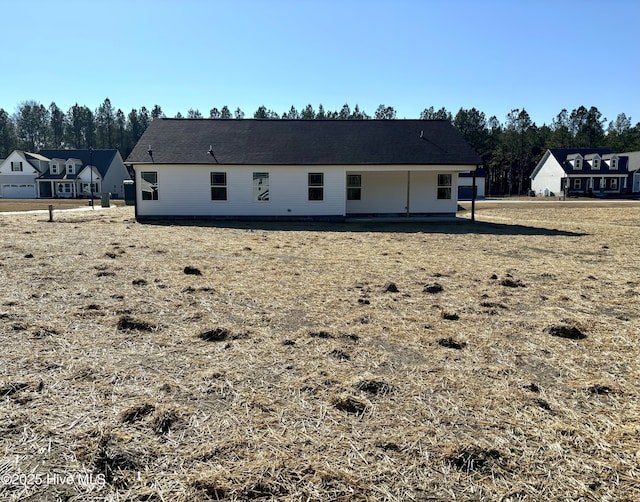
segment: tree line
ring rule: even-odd
[[[455,115],[446,109],[425,108],[420,114],[421,120],[447,120],[453,124],[482,157],[487,174],[486,184],[488,192],[493,195],[513,195],[526,193],[529,187],[529,176],[547,148],[608,148],[619,153],[640,150],[640,121],[633,126],[631,118],[622,113],[609,122],[596,107],[581,106],[570,112],[563,108],[549,124],[536,125],[525,109],[513,109],[502,122],[495,116],[488,117],[476,108],[467,109],[461,108]],[[11,115],[0,107],[0,158],[4,158],[15,149],[36,152],[43,148],[74,148],[119,149],[123,158],[127,157],[151,121],[166,116],[159,105],[148,108],[133,109],[127,114],[115,108],[107,97],[95,110],[76,104],[64,113],[54,102],[47,107],[35,101],[26,101],[19,104],[15,113]],[[353,109],[346,103],[338,110],[326,110],[321,103],[316,109],[310,104],[300,110],[294,106],[281,114],[262,105],[252,115],[255,119],[291,120],[392,120],[398,118],[394,107],[380,104],[371,117],[356,104]],[[233,119],[245,119],[245,113],[238,107],[232,112],[226,104],[220,108],[214,107],[209,111],[208,118]],[[189,109],[185,117],[179,112],[175,118],[205,118],[198,109]]]

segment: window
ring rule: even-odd
[[[577,170],[581,170],[582,166],[582,161],[581,157],[576,157],[574,161],[574,168]]]
[[[615,190],[619,189],[618,188],[618,178],[611,178],[610,181],[610,189]]]
[[[452,183],[452,174],[438,174],[437,199],[451,199]]]
[[[227,181],[226,172],[210,172],[211,192],[211,200],[218,201],[227,201]]]
[[[52,164],[51,167],[51,173],[52,175],[56,175],[59,174],[58,168],[58,164]]]
[[[594,158],[593,161],[593,169],[595,170],[599,170],[600,168],[600,159],[598,158]]]
[[[96,193],[97,191],[97,184],[95,183],[92,184],[88,183],[83,183],[82,186],[82,191],[85,193]]]
[[[254,201],[261,202],[265,201],[269,201],[269,173],[265,172],[253,172],[253,179]]]
[[[610,161],[610,169],[613,170],[617,170],[618,168],[618,158],[616,157],[612,157]]]
[[[347,175],[347,200],[361,200],[361,175]]]
[[[324,181],[324,173],[308,173],[308,201],[323,201]]]
[[[157,172],[141,172],[141,180],[142,200],[158,200],[158,191]]]
[[[577,190],[580,190],[582,185],[581,180],[580,178],[576,178],[575,180],[574,178],[574,184],[573,188]]]
[[[67,167],[67,174],[74,174],[74,165],[72,164],[68,164]]]
[[[20,161],[18,162],[11,162],[11,171],[16,172],[21,172],[23,171],[22,162]]]

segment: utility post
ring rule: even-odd
[[[93,166],[92,157],[93,149],[90,145],[89,150],[90,160],[89,164],[90,170],[90,205],[93,211],[95,209],[94,206],[93,185]]]

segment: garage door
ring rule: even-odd
[[[6,184],[2,186],[2,198],[36,198],[35,186],[32,184]]]

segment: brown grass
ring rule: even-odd
[[[48,211],[49,205],[53,206],[54,211],[81,208],[87,208],[89,205],[89,198],[71,199],[8,199],[0,198],[0,213],[7,212],[47,211]],[[119,199],[110,199],[110,206],[115,206],[120,207],[124,206],[124,201]],[[94,200],[94,204],[96,208],[101,206],[101,199],[97,196]]]
[[[478,204],[477,223],[444,223],[277,224],[145,225],[134,222],[132,207],[80,213],[57,213],[53,223],[43,214],[0,215],[0,335],[0,500],[9,500],[377,500],[640,500],[640,407],[637,383],[640,379],[640,257],[640,203]],[[82,473],[92,475],[93,482],[79,482]],[[184,273],[188,266],[202,275]]]

